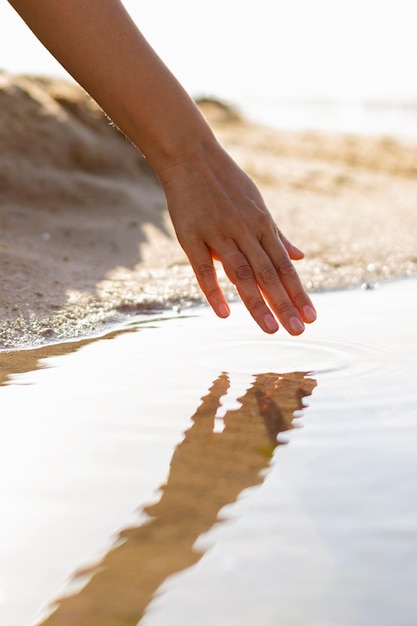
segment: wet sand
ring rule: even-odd
[[[112,127],[100,111],[78,87],[58,80],[0,75],[0,203],[0,269],[2,277],[2,296],[0,304],[0,345],[9,348],[39,345],[103,332],[108,323],[118,323],[136,312],[185,307],[204,301],[172,229],[162,193],[153,173],[136,150]],[[417,146],[386,137],[376,138],[315,133],[282,132],[247,123],[237,112],[216,101],[201,101],[200,106],[224,145],[258,183],[270,209],[283,231],[306,252],[306,259],[297,266],[309,291],[349,287],[417,274],[415,235],[417,228]],[[223,275],[222,281],[231,302],[237,295]]]

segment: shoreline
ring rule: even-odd
[[[108,322],[102,329],[88,334],[52,340],[43,339],[43,343],[7,348],[0,348],[0,387],[16,383],[16,377],[49,367],[46,360],[57,357],[64,357],[106,340],[117,340],[130,333],[137,334],[143,328],[145,332],[153,328],[166,331],[165,326],[184,327],[191,321],[190,329],[207,322],[210,329],[216,328],[226,336],[233,336],[235,324],[241,331],[246,325],[246,335],[254,337],[260,334],[258,341],[262,342],[266,339],[253,323],[249,313],[240,301],[236,300],[231,305],[231,316],[226,320],[219,320],[206,304],[186,308],[182,310],[163,310],[129,315],[118,322]],[[316,292],[318,304],[325,304],[325,309],[336,310],[343,308],[343,302],[363,302],[366,297],[365,292],[369,291],[369,298],[375,298],[381,303],[385,300],[384,310],[392,309],[392,315],[395,316],[395,307],[401,308],[404,299],[408,299],[407,282],[417,288],[417,277],[391,279],[374,285],[321,291]],[[290,346],[297,352],[300,348],[299,343],[309,347],[316,333],[314,325],[293,343],[291,336],[281,327],[276,335],[271,338],[271,347],[278,342],[283,349]],[[349,318],[356,316],[356,311],[350,308],[346,312]],[[317,375],[319,371],[307,369],[310,375]],[[398,302],[392,300],[392,293],[400,297]],[[378,314],[376,309],[373,315],[377,323]],[[319,318],[318,322],[322,322],[319,305]],[[330,328],[334,322],[327,319]],[[204,340],[199,348],[204,348]]]
[[[202,296],[201,302],[187,302],[182,306],[174,305],[161,308],[136,310],[134,307],[110,319],[103,319],[89,329],[85,329],[85,320],[81,320],[84,324],[83,328],[75,326],[72,331],[59,336],[51,331],[35,337],[25,337],[15,345],[7,346],[0,344],[0,359],[19,354],[33,355],[39,353],[35,360],[68,353],[77,350],[85,345],[103,340],[111,339],[119,335],[134,332],[142,325],[148,325],[157,322],[198,316],[200,311],[203,315],[207,312],[215,318],[214,314]],[[372,291],[392,285],[415,281],[417,276],[411,275],[385,279],[381,281],[368,282],[357,285],[341,286],[328,289],[318,289],[313,292],[313,296],[325,294],[334,295],[337,299],[338,295],[347,292]],[[231,318],[234,306],[241,306],[248,316],[248,324],[252,325],[252,319],[238,296],[228,299],[231,306]],[[4,370],[0,376],[0,387],[8,377],[7,366],[4,361],[0,366]],[[287,335],[281,324],[277,333]],[[24,371],[31,371],[32,367],[24,364]],[[15,371],[15,363],[10,371]]]
[[[0,308],[0,347],[4,350],[39,346],[103,334],[109,325],[122,325],[130,316],[206,304],[187,261],[175,238],[161,189],[147,163],[133,146],[115,129],[81,89],[62,80],[37,77],[11,76],[0,72],[0,138],[4,150],[0,160],[0,268],[3,280]],[[350,288],[417,275],[417,253],[415,248],[417,180],[417,146],[387,137],[372,138],[355,135],[300,131],[280,131],[249,123],[228,106],[209,98],[198,103],[223,145],[257,183],[272,214],[288,238],[305,250],[306,259],[296,264],[301,277],[310,292]],[[220,270],[220,281],[230,302],[236,300],[236,292]]]

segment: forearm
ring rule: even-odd
[[[213,259],[219,259],[253,317],[266,332],[274,332],[279,328],[271,309],[292,334],[301,334],[305,323],[315,320],[315,312],[289,259],[302,258],[302,253],[285,238],[274,223],[256,186],[222,149],[196,106],[140,33],[119,0],[8,0],[47,48],[100,105],[114,122],[145,155],[160,178],[178,239],[189,258],[199,283],[209,302],[220,317],[226,317],[230,310],[218,284]]]
[[[40,40],[67,70],[99,104],[114,122],[143,153],[159,174],[181,158],[188,160],[200,146],[209,145],[213,140],[213,135],[194,103],[141,34],[119,0],[8,0]]]

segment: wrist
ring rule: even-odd
[[[162,137],[155,138],[154,142],[143,152],[155,171],[162,185],[169,181],[174,173],[189,167],[198,168],[198,164],[210,162],[213,155],[219,152],[221,148],[211,129],[197,108],[184,124],[180,124],[174,132],[170,129],[163,133]]]
[[[163,187],[167,185],[172,179],[185,170],[197,172],[202,168],[210,167],[210,163],[217,161],[219,154],[223,154],[223,150],[209,127],[204,120],[202,127],[193,129],[192,127],[188,127],[182,138],[179,138],[177,142],[165,148],[159,144],[157,147],[158,154],[153,158],[149,159]]]

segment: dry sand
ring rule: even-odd
[[[0,250],[1,291],[0,314],[0,348],[32,346],[102,332],[109,322],[120,322],[128,314],[204,302],[185,257],[176,240],[160,186],[145,160],[113,126],[79,87],[59,80],[0,74]],[[308,132],[284,132],[250,124],[227,106],[210,100],[198,103],[224,146],[257,182],[276,221],[288,237],[305,250],[306,259],[297,266],[309,291],[348,287],[417,274],[417,146],[386,137],[376,138]],[[222,277],[229,299],[236,298],[234,288]]]

